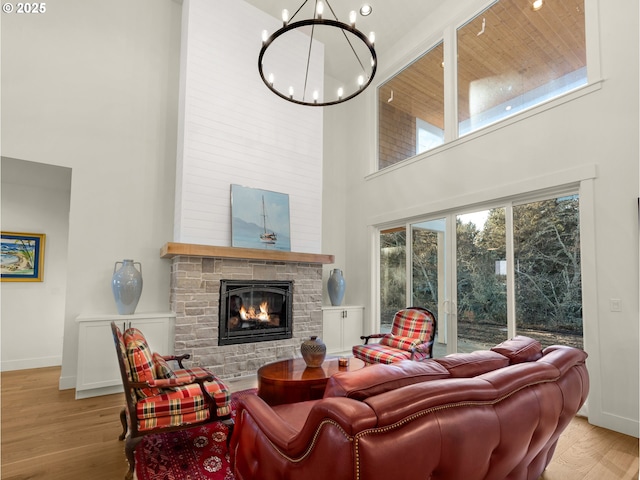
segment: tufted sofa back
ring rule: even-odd
[[[561,346],[549,347],[543,351],[539,343],[526,337],[517,337],[486,351],[454,355],[422,362],[406,361],[391,365],[375,365],[356,371],[336,374],[329,379],[323,400],[270,407],[256,397],[247,399],[238,409],[238,438],[233,438],[235,474],[238,480],[278,478],[314,480],[323,478],[372,480],[394,478],[410,478],[437,479],[487,479],[536,480],[551,459],[559,436],[586,400],[589,384],[585,363],[586,353],[578,349]],[[252,469],[243,464],[243,459],[261,468]]]
[[[586,399],[588,379],[584,365],[584,351],[567,348],[558,348],[549,351],[538,361],[515,364],[470,378],[454,378],[418,383],[365,399],[379,420],[376,426],[356,436],[354,444],[358,461],[358,478],[382,478],[386,475],[407,479],[411,471],[431,472],[423,478],[454,478],[475,479],[492,478],[537,479],[551,459],[558,438]],[[399,462],[392,467],[389,462],[394,457],[412,459],[411,463]],[[419,438],[419,442],[409,442],[410,437]],[[422,453],[428,444],[429,455]],[[384,454],[379,448],[385,444]]]

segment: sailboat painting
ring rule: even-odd
[[[232,247],[269,249],[285,251],[291,251],[289,196],[285,194],[237,185],[231,185],[231,218]]]

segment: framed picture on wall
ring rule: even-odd
[[[237,185],[231,185],[232,247],[270,249],[284,251],[291,251],[289,198],[287,194],[280,193]]]
[[[1,281],[26,282],[43,282],[44,252],[46,234],[6,232],[1,232],[1,238],[0,277]]]

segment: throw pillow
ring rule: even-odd
[[[516,336],[490,349],[510,359],[510,364],[514,364],[535,361],[542,357],[542,347],[539,341],[533,339],[525,336]]]
[[[131,369],[132,377],[134,382],[153,382],[155,379],[155,370],[151,353],[143,333],[133,327],[126,330],[123,336],[125,343],[127,355]],[[160,390],[156,388],[150,388],[144,387],[136,389],[137,395],[142,398],[159,394]]]
[[[153,355],[153,361],[155,369],[156,378],[165,379],[176,378],[176,375],[166,360],[158,353],[154,352]]]

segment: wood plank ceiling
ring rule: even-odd
[[[572,72],[586,65],[584,7],[584,0],[545,0],[543,7],[535,12],[531,5],[531,0],[500,0],[458,29],[457,35],[458,49],[458,86],[459,122],[469,118],[469,96],[473,83],[488,79],[500,84],[510,83],[509,88],[495,89],[485,109],[499,105],[520,94],[525,93]],[[443,46],[439,44],[395,77],[380,87],[379,102],[387,102],[395,108],[444,130],[444,71]]]

